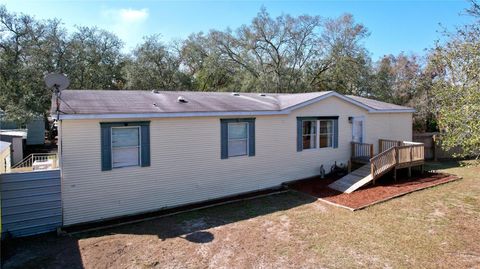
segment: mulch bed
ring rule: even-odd
[[[429,172],[422,175],[417,175],[411,178],[402,175],[395,183],[392,178],[387,176],[377,181],[375,185],[367,185],[349,194],[343,193],[329,188],[328,185],[339,178],[338,176],[322,179],[317,177],[295,182],[289,185],[290,188],[298,191],[303,192],[332,204],[352,210],[358,210],[369,206],[381,202],[416,191],[456,180],[461,178],[454,175],[439,173],[433,173]]]

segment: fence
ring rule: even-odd
[[[0,174],[1,220],[1,224],[2,238],[8,233],[15,237],[33,235],[53,231],[62,224],[61,197],[60,170],[53,170],[32,172]]]
[[[425,153],[425,159],[433,160],[442,159],[452,159],[455,153],[461,153],[461,148],[457,147],[450,150],[446,151],[440,146],[441,142],[441,139],[438,132],[433,132],[429,133],[413,133],[413,141],[422,143],[426,146],[424,147]]]

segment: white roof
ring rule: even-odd
[[[11,136],[26,138],[27,138],[27,130],[21,129],[14,129],[10,130],[0,130],[0,135]]]

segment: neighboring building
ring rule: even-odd
[[[24,149],[26,141],[27,135],[27,131],[25,130],[0,130],[0,141],[8,142],[11,143],[11,149],[12,154],[11,155],[11,164],[14,165],[18,163],[23,160],[24,156]]]
[[[11,143],[2,141],[0,141],[0,174],[3,173],[8,173],[10,172],[11,164]]]
[[[45,125],[45,121],[42,116],[27,123],[26,127],[27,131],[27,139],[26,141],[27,145],[41,145],[45,144],[45,134],[46,130]]]
[[[26,132],[26,145],[43,145],[45,142],[45,122],[43,117],[36,117],[23,126],[13,122],[2,120],[0,120],[0,130],[17,130]]]
[[[293,94],[279,94],[179,92],[115,91],[66,90],[62,92],[59,121],[59,146],[62,176],[63,225],[69,225],[146,212],[276,187],[285,182],[318,175],[321,164],[328,170],[336,162],[346,164],[350,157],[352,140],[374,144],[376,152],[379,138],[412,141],[412,117],[413,109],[354,96],[346,96],[333,92],[324,92]]]

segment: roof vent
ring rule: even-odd
[[[155,94],[158,94],[160,92],[157,90],[152,90],[151,92]]]
[[[183,96],[179,96],[177,99],[177,102],[180,103],[188,103],[188,102]]]
[[[266,97],[266,94],[264,93],[260,93],[259,96],[264,97]]]
[[[240,96],[240,94],[236,92],[234,92],[233,91],[232,96]]]

